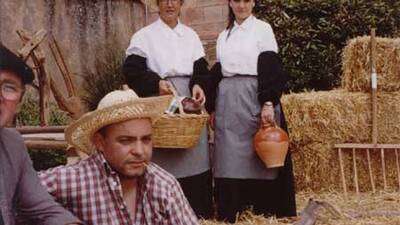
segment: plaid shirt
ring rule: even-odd
[[[102,154],[97,153],[86,159],[74,165],[57,167],[46,171],[39,172],[39,176],[43,185],[47,188],[48,192],[54,196],[58,202],[62,204],[88,225],[92,224],[117,225],[186,225],[199,224],[195,215],[184,195],[177,180],[174,177],[158,166],[152,163],[148,165],[145,174],[139,180],[137,204],[136,209],[136,216],[132,218],[124,201],[119,178],[117,173],[113,171],[104,158]]]

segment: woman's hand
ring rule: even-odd
[[[168,81],[164,80],[160,80],[159,83],[159,95],[164,95],[173,94],[172,90],[173,88],[172,84]]]
[[[274,114],[274,108],[271,102],[267,102],[267,103],[263,105],[261,112],[261,120],[263,124],[271,124],[271,125],[275,123]]]
[[[209,117],[209,122],[208,120],[211,129],[214,130],[215,130],[215,112],[212,112]]]
[[[205,102],[205,96],[204,92],[200,86],[196,84],[195,84],[192,89],[192,95],[195,101],[202,104]]]

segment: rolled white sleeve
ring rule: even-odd
[[[258,44],[259,46],[260,52],[268,51],[272,51],[278,53],[278,46],[272,28],[268,23],[264,23],[262,29],[259,29],[261,38]]]
[[[194,44],[193,61],[196,61],[201,58],[205,56],[205,53],[203,45],[200,39],[197,34],[194,34],[194,39],[193,37]]]
[[[139,31],[132,36],[129,46],[126,51],[126,56],[133,55],[133,54],[138,55],[142,57],[147,58],[147,53],[146,55],[147,50],[146,47],[146,43],[144,40],[145,38],[142,32]]]

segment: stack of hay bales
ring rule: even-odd
[[[282,96],[282,103],[288,123],[294,162],[297,190],[310,190],[317,191],[335,188],[340,190],[340,174],[337,153],[333,146],[340,143],[371,143],[372,131],[370,70],[369,55],[370,37],[362,37],[350,40],[343,53],[343,66],[342,89],[330,91],[310,92]],[[377,52],[376,67],[378,75],[378,143],[400,144],[400,39],[377,38]],[[359,151],[357,160],[359,165],[359,178],[361,190],[371,190],[367,169],[365,151]],[[388,152],[386,156],[388,179],[392,187],[397,187],[396,161],[393,152]],[[382,186],[380,152],[372,151],[373,172],[377,187]],[[352,179],[353,174],[350,154],[346,154],[345,162],[346,175],[349,185],[353,184]]]

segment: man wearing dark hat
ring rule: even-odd
[[[17,212],[22,218],[27,219],[35,224],[55,225],[76,224],[80,224],[79,220],[63,208],[57,203],[52,198],[41,185],[36,173],[34,170],[22,138],[16,130],[4,127],[11,122],[14,117],[25,90],[25,85],[32,83],[34,77],[31,69],[19,58],[6,48],[0,44],[0,225],[14,225]]]

